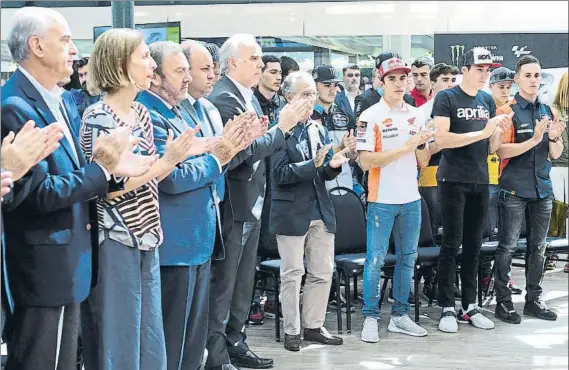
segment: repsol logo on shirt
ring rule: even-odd
[[[478,105],[477,108],[458,108],[457,111],[457,116],[458,118],[462,118],[466,120],[474,119],[476,120],[485,119],[489,119],[490,117],[489,111],[482,106]]]

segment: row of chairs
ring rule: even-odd
[[[336,295],[336,308],[338,331],[341,335],[343,331],[340,293],[342,285],[345,289],[346,309],[346,331],[351,334],[352,326],[351,310],[358,295],[357,288],[358,277],[362,275],[366,256],[366,243],[367,239],[366,224],[366,210],[359,196],[351,189],[338,187],[330,190],[330,194],[335,210],[337,221],[337,228],[335,236],[335,261],[333,279]],[[280,342],[280,302],[279,298],[280,272],[280,261],[276,244],[276,238],[272,237],[269,245],[259,245],[259,255],[263,258],[268,259],[258,264],[255,280],[258,289],[274,292],[277,311],[275,317],[275,328],[276,340]],[[422,220],[418,248],[418,255],[414,270],[414,291],[417,298],[419,294],[420,276],[419,268],[437,265],[440,248],[435,242],[430,223],[428,208],[422,198]],[[383,282],[380,295],[380,306],[385,297],[386,289],[389,281],[393,279],[393,274],[396,258],[394,254],[388,252],[382,272]],[[551,255],[569,251],[567,239],[548,238],[548,245],[546,255],[546,266],[550,259]],[[498,246],[497,240],[483,243],[480,254],[481,259],[493,259]],[[493,284],[489,284],[487,289],[483,292],[481,270],[479,265],[478,294],[479,307],[483,305],[483,299],[493,296]],[[525,239],[521,238],[516,256],[523,257],[527,249]],[[260,283],[270,276],[274,280],[274,288],[268,288]],[[415,321],[419,322],[420,312],[420,305],[415,303],[414,312]],[[460,250],[457,259],[457,268],[460,267]],[[493,281],[495,271],[493,267],[491,274],[491,281]],[[489,229],[484,237],[488,238],[491,234]],[[524,267],[523,263],[513,265]],[[353,280],[353,293],[350,285]]]

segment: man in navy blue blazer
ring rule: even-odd
[[[140,160],[129,151],[129,133],[123,130],[104,138],[93,163],[87,163],[71,128],[81,120],[76,108],[61,98],[62,91],[56,84],[72,73],[72,59],[77,53],[68,25],[62,15],[52,9],[38,8],[23,8],[14,14],[14,23],[6,40],[12,56],[20,67],[2,88],[1,124],[3,138],[10,132],[18,133],[29,119],[34,121],[36,126],[42,128],[57,124],[63,133],[59,148],[36,165],[14,184],[12,202],[4,206],[6,262],[15,305],[11,328],[6,369],[17,370],[52,368],[70,369],[76,365],[79,307],[79,303],[85,299],[96,280],[96,209],[93,204],[94,200],[107,194],[111,185],[111,190],[120,190],[120,184],[111,180],[111,176],[133,176],[142,174],[150,168],[151,161]]]
[[[191,157],[184,161],[159,184],[159,198],[164,236],[164,243],[160,250],[163,319],[165,332],[168,369],[200,370],[207,338],[207,330],[204,326],[208,317],[210,262],[215,240],[217,220],[215,185],[224,175],[224,167],[238,150],[224,150],[220,141],[202,137],[199,133],[191,146],[202,146],[205,153],[209,149],[210,153]],[[150,52],[157,65],[150,90],[141,93],[137,100],[148,108],[152,122],[156,148],[161,155],[164,151],[170,129],[176,137],[187,129],[196,127],[196,123],[179,104],[185,98],[191,80],[188,61],[181,46],[172,42],[158,42],[150,45]]]

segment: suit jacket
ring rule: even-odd
[[[164,243],[160,249],[160,261],[162,266],[193,266],[203,264],[211,258],[215,241],[217,218],[213,188],[217,180],[223,175],[217,160],[210,154],[189,158],[180,164],[165,178],[159,184],[159,197],[161,218],[164,236]],[[194,121],[181,110],[183,120],[177,117],[159,98],[148,92],[142,92],[137,100],[149,110],[152,123],[156,147],[160,155],[164,154],[169,129],[171,129],[176,137],[189,127],[195,127]]]
[[[39,163],[27,174],[15,184],[13,202],[6,207],[5,220],[6,259],[10,282],[16,305],[35,306],[60,306],[83,301],[88,296],[92,283],[96,282],[96,266],[97,236],[96,199],[108,194],[109,184],[103,170],[95,163],[87,164],[77,139],[69,142],[63,137],[60,148]],[[27,120],[33,120],[39,128],[55,122],[54,116],[39,93],[25,75],[18,70],[2,88],[2,109],[1,124],[3,138],[10,131],[18,132]],[[75,105],[64,97],[63,102],[71,126],[78,125],[81,119]],[[77,152],[78,158],[73,155],[72,144]]]
[[[228,167],[226,195],[222,207],[222,222],[224,226],[224,239],[229,236],[226,224],[231,224],[235,221],[242,222],[255,222],[259,220],[261,215],[261,208],[257,210],[255,206],[259,201],[263,201],[265,196],[266,170],[265,161],[260,160],[283,148],[286,144],[285,136],[278,127],[273,127],[266,134],[254,141],[251,146],[239,154],[230,162]],[[215,85],[213,91],[207,98],[219,110],[224,126],[228,120],[241,113],[247,111],[246,102],[236,86],[227,76],[223,76]],[[253,95],[253,104],[258,115],[262,116],[262,112],[257,100]]]
[[[272,199],[270,213],[270,221],[269,232],[279,235],[300,236],[307,234],[311,221],[313,186],[315,189],[322,219],[331,233],[336,233],[336,219],[333,205],[325,185],[325,181],[332,181],[341,171],[341,167],[336,169],[330,167],[329,162],[332,157],[332,150],[327,156],[322,166],[316,169],[312,156],[307,159],[301,148],[301,134],[303,127],[300,123],[286,142],[286,149],[275,154],[272,158]],[[327,128],[318,124],[320,139],[323,145],[330,143]],[[311,142],[311,146],[316,145]]]

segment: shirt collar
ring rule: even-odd
[[[193,106],[197,100],[198,99],[196,99],[188,93],[189,94],[186,94],[187,99],[190,103]]]
[[[252,102],[252,99],[254,94],[252,89],[249,89],[244,86],[243,85],[232,78],[230,76],[226,75],[235,85],[243,97],[246,103]]]
[[[147,92],[153,95],[160,100],[168,107],[168,109],[172,110],[173,108],[173,106],[157,94],[150,90],[146,90],[149,91]]]
[[[62,95],[64,91],[63,89],[56,85],[52,91],[49,91],[36,80],[25,68],[20,65],[18,68],[23,75],[31,82],[50,109],[59,109],[59,103],[60,105]]]
[[[535,103],[530,102],[521,96],[518,91],[515,96],[515,101],[520,105],[522,109],[526,109],[528,106],[533,104],[537,107],[540,104],[539,99],[536,99]]]

